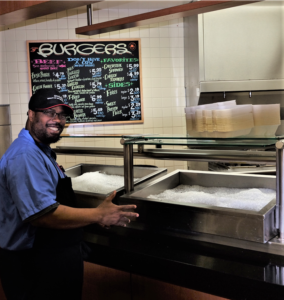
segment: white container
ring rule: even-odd
[[[280,104],[252,105],[236,105],[236,100],[221,102],[185,108],[187,123],[187,132],[189,136],[193,137],[226,138],[242,136],[251,137],[274,137],[277,129],[281,123],[280,116]]]
[[[216,131],[220,132],[224,132],[240,130],[242,129],[253,128],[254,126],[253,112],[252,105],[240,105],[227,109],[217,110],[213,110],[213,119],[216,127]]]
[[[227,138],[241,136],[245,136],[249,134],[251,130],[254,126],[252,105],[243,105],[237,106],[229,106],[230,108],[223,109],[205,110],[195,110],[196,127],[196,131],[198,131],[201,137],[218,138]]]
[[[265,105],[253,105],[253,114],[255,127],[254,127],[249,135],[251,137],[274,137],[276,131],[278,127],[281,123],[280,114],[280,104],[267,104]]]
[[[236,105],[236,100],[229,100],[231,101],[220,102],[216,103],[218,104],[218,108],[223,109],[228,108],[232,106],[236,106],[237,104]]]

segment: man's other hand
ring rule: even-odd
[[[112,201],[116,195],[116,191],[114,191],[111,195],[104,200],[97,208],[101,218],[99,224],[104,227],[108,227],[112,225],[120,226],[124,226],[124,227],[128,224],[133,220],[140,216],[136,213],[132,212],[135,208],[136,210],[136,205],[121,205],[119,206],[112,203]]]

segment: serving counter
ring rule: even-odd
[[[176,160],[189,160],[222,162],[267,163],[276,165],[277,177],[263,175],[262,179],[268,178],[270,182],[274,182],[277,191],[276,204],[269,221],[276,231],[266,240],[258,240],[248,239],[237,236],[229,236],[210,231],[202,231],[195,227],[181,227],[177,225],[186,218],[187,210],[177,210],[173,204],[163,204],[137,199],[137,211],[140,215],[139,221],[130,223],[128,228],[113,228],[106,230],[94,225],[86,228],[85,232],[86,250],[86,260],[94,263],[140,275],[211,294],[231,299],[284,299],[284,246],[280,238],[283,234],[282,193],[283,164],[282,141],[281,137],[268,139],[225,139],[220,140],[190,139],[186,137],[174,137],[147,136],[122,136],[121,142],[124,149],[108,149],[106,153],[103,148],[87,148],[61,147],[54,149],[58,154],[85,155],[95,155],[124,157],[125,194],[114,200],[119,204],[133,203],[134,199],[133,195],[142,191],[162,179],[156,179],[134,186],[133,171],[133,157]],[[144,145],[183,145],[192,148],[183,150],[155,149],[144,149]],[[218,220],[218,216],[214,219],[225,228],[230,226],[228,219]],[[133,149],[134,144],[138,144],[138,150]],[[247,220],[252,221],[248,213]],[[244,226],[253,226],[249,222]],[[255,231],[248,227],[249,232]],[[266,218],[264,213],[262,220]]]

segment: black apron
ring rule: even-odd
[[[83,260],[82,256],[81,243],[83,231],[81,228],[77,229],[67,229],[63,230],[43,228],[37,228],[34,245],[33,249],[22,251],[10,251],[1,249],[0,254],[0,270],[2,285],[8,300],[80,300],[82,295],[83,275]],[[74,190],[72,188],[71,178],[67,177],[62,179],[58,173],[59,178],[56,190],[56,201],[63,205],[76,207]]]

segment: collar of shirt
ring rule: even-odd
[[[39,143],[39,144],[41,148],[47,155],[55,160],[56,160],[57,157],[55,152],[48,146],[42,143]]]

